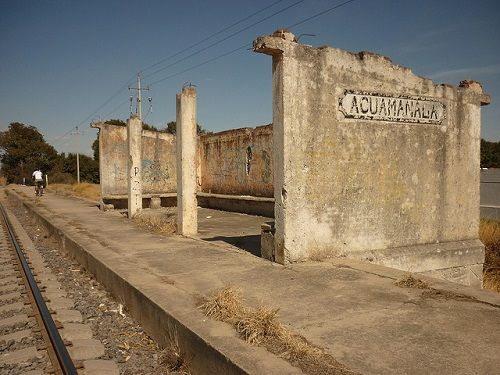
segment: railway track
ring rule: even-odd
[[[34,318],[37,327],[31,330],[39,333],[38,338],[42,337],[44,343],[38,343],[35,348],[39,358],[42,351],[45,351],[50,361],[52,368],[46,369],[57,375],[76,375],[77,371],[76,367],[71,358],[66,347],[69,342],[65,342],[59,333],[58,326],[52,317],[51,311],[45,302],[41,289],[38,285],[34,273],[30,268],[28,260],[23,251],[8,217],[2,205],[0,203],[0,218],[2,230],[1,237],[2,241],[1,246],[2,258],[4,261],[5,271],[15,271],[13,272],[5,272],[4,276],[10,277],[11,282],[15,279],[11,276],[17,272],[15,276],[18,288],[12,288],[18,295],[25,296],[24,305],[29,304],[32,312],[28,314],[28,318]],[[29,353],[33,353],[33,347],[28,347],[21,349],[23,353],[15,353],[14,358],[14,362],[18,357],[22,362]],[[12,267],[9,267],[8,260],[10,257]],[[8,307],[5,308],[4,311],[8,311]],[[15,295],[11,296],[16,300]]]

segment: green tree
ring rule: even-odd
[[[27,182],[31,180],[31,176],[33,171],[39,168],[45,173],[50,172],[56,163],[58,156],[57,151],[45,141],[43,135],[38,131],[36,127],[17,122],[13,122],[9,126],[7,130],[0,132],[0,160],[2,164],[1,171],[9,183],[18,182],[22,182],[22,178],[26,178]]]
[[[481,161],[480,163],[482,168],[500,168],[500,142],[491,142],[481,139]]]
[[[126,122],[120,119],[110,119],[103,122],[106,124],[122,126],[126,126],[127,125]]]
[[[176,121],[171,121],[169,123],[168,121],[166,128],[162,131],[175,135],[176,133]],[[197,124],[197,133],[198,135],[207,134],[212,134],[212,132],[208,132],[199,124]]]
[[[93,156],[94,160],[99,161],[99,133],[97,133],[97,137],[92,144],[91,147],[93,151]]]
[[[95,183],[99,183],[99,162],[88,156],[80,154],[79,156],[80,172],[80,180],[83,182]],[[70,152],[65,158],[63,164],[62,172],[66,174],[70,174],[76,180],[77,176],[76,161],[76,154]]]

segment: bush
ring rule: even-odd
[[[63,172],[56,172],[48,176],[49,182],[49,186],[51,183],[66,184],[72,184],[76,183],[76,180],[72,174]]]

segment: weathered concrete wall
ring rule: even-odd
[[[176,161],[175,154],[176,150],[175,137],[169,134],[151,131],[142,130],[142,180],[143,194],[161,194],[176,192]],[[111,125],[102,123],[98,123],[91,126],[99,129],[99,145],[101,198],[110,198],[127,195],[127,128],[123,126]]]
[[[410,69],[392,64],[388,58],[365,52],[356,54],[333,48],[315,48],[296,43],[292,34],[281,32],[254,41],[255,51],[273,55],[273,113],[275,156],[275,259],[283,263],[328,256],[352,256],[408,270],[421,272],[453,268],[471,283],[480,283],[484,251],[478,237],[479,209],[479,182],[480,104],[490,102],[478,83],[465,82],[458,88],[447,85],[435,85],[431,80],[414,75]],[[425,262],[427,250],[435,255],[433,262]],[[453,242],[455,246],[441,247],[441,242]],[[436,244],[432,249],[417,245]],[[412,254],[411,261],[405,261],[408,254]],[[464,248],[463,240],[470,240]],[[447,257],[439,256],[446,251]]]
[[[214,134],[200,136],[199,148],[200,170],[200,191],[208,193],[235,195],[247,195],[265,197],[272,197],[274,188],[272,124],[253,128],[245,128],[226,131]]]

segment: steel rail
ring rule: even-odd
[[[46,331],[47,333],[57,358],[59,366],[64,375],[77,375],[77,371],[67,350],[64,342],[59,333],[55,323],[51,315],[29,266],[18,242],[9,219],[2,205],[0,203],[0,210],[10,239],[15,249],[19,261],[25,277],[28,283],[33,297],[35,301]]]

